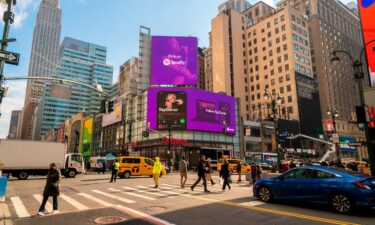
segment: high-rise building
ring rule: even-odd
[[[204,79],[205,83],[204,85],[204,89],[208,91],[213,92],[213,87],[212,68],[212,48],[210,47],[203,49],[204,61]]]
[[[353,122],[355,113],[355,106],[360,104],[359,97],[359,93],[353,73],[352,63],[346,55],[338,55],[342,60],[339,62],[331,62],[329,53],[335,50],[345,50],[357,58],[363,46],[363,42],[360,21],[357,15],[342,3],[337,0],[328,1],[324,0],[283,0],[278,3],[279,8],[289,4],[296,8],[305,15],[308,20],[309,34],[309,40],[311,44],[311,52],[314,76],[317,80],[320,98],[322,122],[324,129],[327,133],[326,120],[331,119],[331,116],[326,114],[328,109],[339,112],[336,121],[336,130],[340,135],[340,139],[344,140],[352,138],[360,142],[364,135]],[[342,152],[352,153],[355,156],[356,149],[345,146],[341,146]],[[359,152],[360,158],[367,158],[363,148]],[[366,66],[363,66],[363,71],[367,71]]]
[[[218,10],[220,12],[226,11],[230,9],[233,9],[239,12],[243,12],[244,11],[252,5],[246,0],[227,0],[227,1],[219,5]]]
[[[263,98],[266,89],[273,95],[279,94],[283,100],[277,110],[279,116],[285,119],[299,121],[299,132],[316,136],[321,128],[320,124],[321,118],[314,116],[320,114],[319,96],[316,89],[316,81],[313,75],[307,22],[302,13],[290,6],[286,6],[277,10],[261,1],[241,13],[234,10],[224,11],[212,20],[211,42],[212,54],[212,84],[214,92],[225,92],[236,97],[240,97],[241,105],[241,116],[246,120],[255,120],[269,118],[270,114],[270,101]]]
[[[59,6],[59,0],[42,0],[41,4],[40,4],[35,27],[34,28],[32,46],[30,59],[28,77],[49,77],[53,75],[57,65],[58,51],[58,47],[60,39],[61,21],[61,10]],[[22,120],[21,139],[31,139],[32,129],[32,116],[39,101],[43,94],[44,82],[40,80],[28,80],[25,98],[25,103],[23,111]]]
[[[118,80],[119,88],[119,96],[125,96],[130,95],[130,96],[138,94],[137,93],[137,81],[139,74],[139,62],[137,57],[132,57],[120,66],[120,71]]]
[[[9,133],[7,137],[7,139],[18,139],[19,128],[19,124],[21,120],[22,112],[22,110],[13,110],[11,114],[11,118],[10,122]]]
[[[203,51],[206,49],[204,48],[200,48],[199,46],[198,51],[198,88],[203,89],[204,91],[205,87],[205,63],[204,61],[205,59]]]
[[[80,112],[85,112],[86,115],[93,115],[100,112],[101,102],[105,96],[102,96],[96,91],[80,85],[74,85],[47,83],[45,89],[43,96],[34,115],[34,124],[33,135],[34,139],[38,139],[52,128],[57,128],[67,119]],[[100,83],[104,92],[109,93],[113,77],[113,67],[106,64],[106,57],[107,51],[105,47],[98,45],[77,40],[72,38],[66,37],[63,41],[59,48],[59,54],[58,67],[53,77],[61,79],[65,79],[77,81],[92,86]]]

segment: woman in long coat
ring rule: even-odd
[[[50,164],[50,169],[47,176],[46,183],[43,193],[43,200],[41,205],[39,209],[38,215],[43,216],[45,211],[45,206],[48,200],[49,196],[53,196],[53,213],[58,213],[58,195],[60,195],[60,191],[61,173],[59,169],[54,162]]]

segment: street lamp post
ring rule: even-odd
[[[278,137],[279,135],[279,130],[278,123],[279,115],[277,111],[277,106],[282,103],[282,99],[279,94],[273,94],[266,88],[263,96],[265,100],[271,99],[271,113],[268,115],[270,119],[274,121],[275,133],[275,142],[277,155],[278,165],[279,170],[281,167],[281,153],[278,145],[279,145]]]
[[[364,98],[363,89],[362,79],[364,78],[364,74],[362,66],[363,65],[362,61],[362,57],[368,45],[375,43],[375,39],[366,43],[364,47],[362,49],[359,55],[359,59],[354,59],[354,57],[348,52],[344,50],[334,51],[328,54],[332,57],[331,58],[330,60],[332,64],[332,62],[342,60],[336,55],[339,53],[347,55],[350,59],[351,60],[354,74],[354,77],[358,84],[360,99],[361,108],[366,106]],[[367,148],[369,157],[371,174],[375,175],[375,153],[370,142],[369,137],[368,123],[366,121],[364,124],[364,128]],[[373,49],[375,52],[375,47]]]
[[[331,117],[333,126],[333,134],[338,134],[337,133],[336,124],[336,118],[340,117],[339,116],[339,112],[336,109],[332,110],[330,109],[332,108],[328,108],[327,111],[327,115]],[[340,157],[339,148],[339,144],[334,142],[335,146],[337,157]],[[332,136],[332,142],[333,140],[333,135]]]

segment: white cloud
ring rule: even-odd
[[[24,103],[24,99],[26,87],[26,81],[14,81],[10,82],[10,81],[5,84],[5,85],[10,87],[8,94],[8,96],[3,98],[3,100],[0,106],[1,115],[0,120],[0,137],[1,139],[6,138],[7,134],[8,135],[11,116],[12,109],[13,110],[22,110]]]
[[[13,26],[16,29],[22,27],[28,16],[29,15],[27,11],[31,8],[35,7],[39,2],[40,1],[26,0],[17,0],[17,4],[13,7],[13,11],[15,15]],[[0,8],[0,13],[1,19],[3,16],[3,14],[7,7],[2,5]],[[3,23],[2,19],[1,21]]]

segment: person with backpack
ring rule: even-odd
[[[60,191],[61,173],[59,169],[56,165],[55,163],[51,163],[50,166],[46,180],[46,184],[43,193],[43,198],[42,203],[39,209],[38,215],[42,217],[45,213],[45,206],[48,200],[49,196],[53,196],[53,212],[51,213],[59,213],[58,208],[58,195],[60,195]]]

